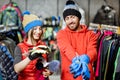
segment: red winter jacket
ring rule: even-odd
[[[18,76],[18,80],[45,80],[42,74],[42,71],[38,71],[35,66],[35,65],[37,61],[37,59],[34,60],[29,63],[29,65],[27,65],[27,67],[21,72],[20,73]],[[26,39],[22,42],[24,43],[19,43],[18,46],[20,47],[22,54],[28,51],[28,49],[33,47],[33,46],[26,43]],[[43,45],[44,43],[40,41],[39,41],[37,45],[35,46],[39,45]],[[26,58],[23,54],[22,57],[22,59],[25,59]],[[41,79],[39,79],[40,76]]]
[[[84,25],[81,25],[82,29],[81,30],[76,32],[77,31],[72,31],[68,29],[70,28],[66,27],[65,29],[61,30],[57,33],[57,43],[60,50],[61,58],[61,80],[82,80],[82,76],[77,77],[79,78],[74,79],[72,74],[70,72],[69,68],[72,62],[72,60],[76,55],[77,52],[79,55],[86,54],[89,56],[90,60],[90,62],[88,66],[89,66],[89,69],[91,73],[90,80],[94,80],[94,74],[92,64],[96,59],[97,57],[97,43],[98,35],[94,35],[96,34],[92,32],[94,31],[90,31],[86,29],[88,28]]]

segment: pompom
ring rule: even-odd
[[[27,10],[23,12],[23,15],[30,15],[30,12]]]
[[[54,16],[50,17],[53,19],[51,20],[56,20],[56,17]]]
[[[69,4],[75,5],[75,2],[72,0],[68,0],[66,3],[66,5],[71,5]]]

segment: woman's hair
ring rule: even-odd
[[[29,37],[32,43],[32,45],[35,39],[33,38],[33,34],[34,28],[33,28],[28,31],[30,32],[27,32],[24,38],[28,38]],[[43,29],[42,32],[38,40],[37,41],[41,40],[43,35]]]
[[[32,29],[30,34],[30,38],[33,45],[34,38],[33,37],[33,33],[34,29]]]
[[[31,29],[30,31],[26,33],[25,38],[29,39],[27,38],[30,37],[32,44],[34,39],[33,36],[33,30],[35,29]]]

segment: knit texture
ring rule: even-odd
[[[34,27],[38,26],[42,26],[43,24],[43,23],[38,16],[35,15],[30,13],[29,11],[25,11],[23,15],[23,21],[22,22],[24,30],[26,33],[31,29]]]
[[[73,15],[77,16],[80,20],[81,18],[81,13],[79,12],[79,8],[78,7],[75,3],[74,1],[70,0],[68,0],[66,3],[65,7],[63,11],[63,17],[65,20],[66,16]]]

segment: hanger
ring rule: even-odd
[[[108,5],[108,4],[107,0],[104,0],[104,5]]]
[[[13,2],[12,0],[9,0],[9,3],[7,4],[10,8]]]
[[[12,0],[8,0],[11,2],[12,2]]]
[[[115,33],[117,33],[119,29],[119,27],[117,26],[109,25],[101,24],[101,30],[109,30]]]
[[[90,23],[88,29],[91,30],[99,30],[100,28],[100,24],[94,23]]]
[[[104,2],[102,8],[102,9],[106,10],[110,10],[114,8],[108,4],[107,0],[104,0]]]
[[[109,25],[102,24],[90,23],[88,29],[91,30],[99,30],[103,31],[107,30],[112,31],[112,32],[120,35],[120,27],[119,26]]]
[[[8,4],[12,3],[12,0],[9,0],[9,3]]]

